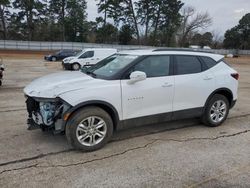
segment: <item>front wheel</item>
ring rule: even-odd
[[[203,123],[208,126],[215,127],[221,125],[226,119],[228,115],[229,111],[229,103],[228,99],[224,96],[219,94],[215,94],[209,101],[205,107],[205,110],[202,119]]]
[[[72,70],[76,71],[80,69],[81,67],[79,63],[73,63],[72,66]]]
[[[112,136],[113,132],[113,123],[111,118],[108,113],[100,108],[96,107],[86,107],[76,112],[70,119],[66,127],[66,135],[67,139],[72,146],[76,149],[87,151],[93,151],[98,149],[102,147],[109,141]]]

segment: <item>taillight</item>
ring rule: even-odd
[[[239,79],[239,74],[237,73],[232,73],[231,76],[237,80]]]

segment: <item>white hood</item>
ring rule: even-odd
[[[68,63],[69,62],[73,59],[78,58],[75,56],[69,56],[71,57],[64,58],[63,61],[64,63]]]
[[[50,98],[54,98],[60,95],[61,94],[71,91],[86,88],[89,82],[96,82],[97,80],[79,71],[75,71],[73,72],[63,72],[51,74],[37,79],[32,82],[24,88],[24,93],[29,96],[33,97]]]

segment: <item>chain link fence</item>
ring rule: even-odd
[[[36,41],[25,41],[5,40],[0,40],[0,49],[13,50],[24,50],[45,51],[51,50],[69,49],[78,50],[86,48],[115,48],[119,50],[143,49],[156,48],[152,46],[132,45],[127,45],[107,44],[86,43],[74,42],[46,42],[40,41],[42,42]],[[224,49],[199,49],[199,51],[212,52],[212,53],[223,54],[223,55],[228,54],[229,54],[250,55],[250,50],[244,50]]]

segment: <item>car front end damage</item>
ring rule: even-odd
[[[34,97],[26,96],[26,102],[28,114],[28,121],[27,119],[28,126],[28,130],[33,130],[39,128],[40,128],[44,131],[49,130],[53,131],[55,133],[59,133],[64,131],[65,129],[65,121],[64,116],[66,113],[71,107],[68,103],[59,98],[52,99],[42,98],[38,98]]]

